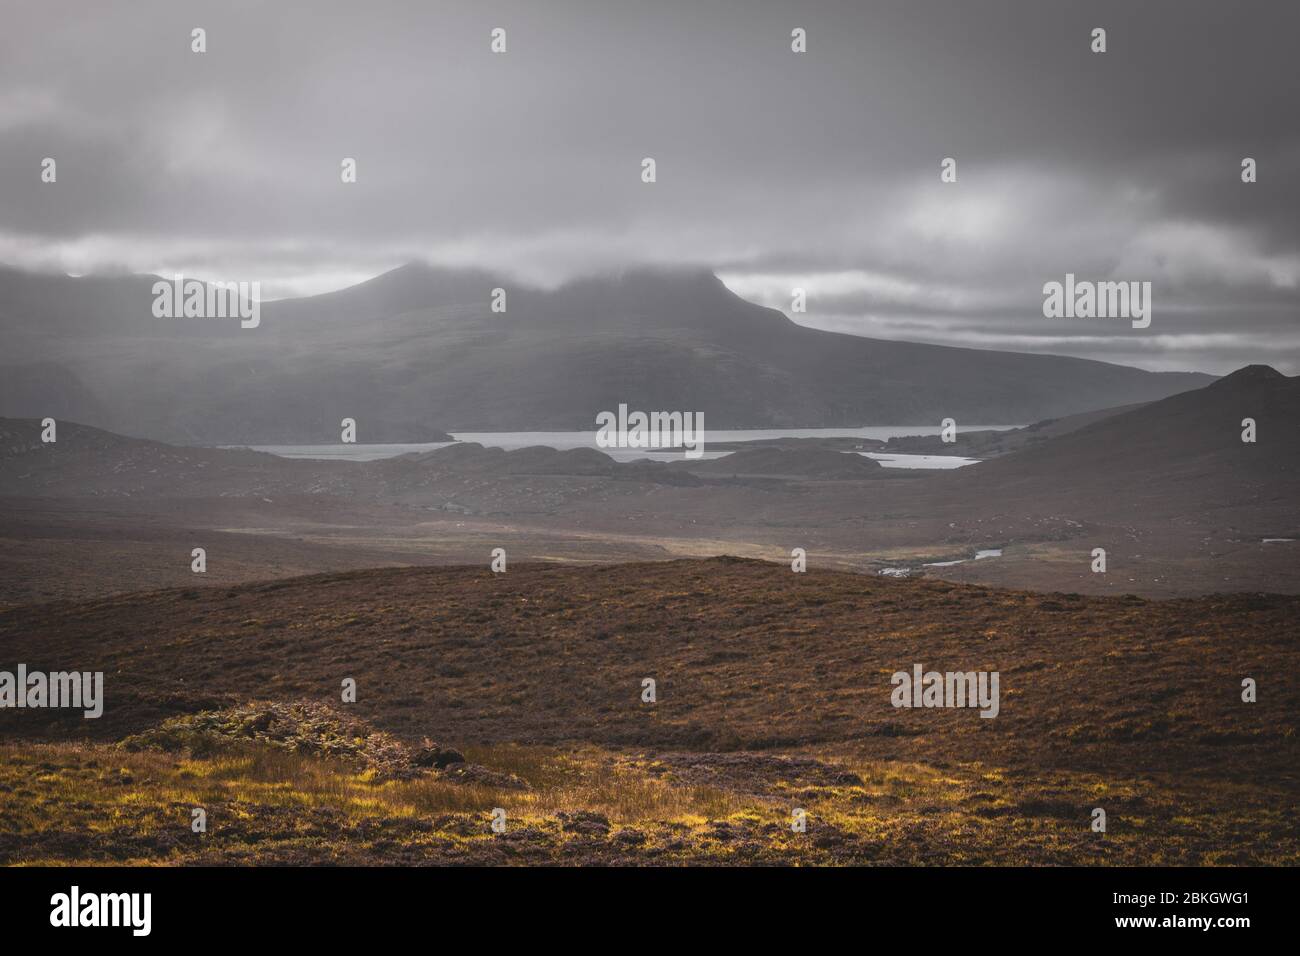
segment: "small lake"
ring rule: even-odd
[[[1002,549],[986,549],[978,550],[975,554],[973,560],[982,560],[992,558],[1001,557],[1003,553]],[[971,559],[957,559],[948,561],[925,563],[923,567],[949,567],[964,563]]]
[[[931,469],[953,469],[976,463],[979,459],[955,456],[875,453],[860,452],[858,454],[879,461],[884,468]]]
[[[458,440],[511,450],[536,446],[545,446],[561,450],[592,447],[621,462],[643,459],[666,461],[684,460],[684,451],[602,448],[596,445],[596,431],[522,431],[518,432],[452,432]],[[708,450],[709,443],[735,442],[789,438],[864,438],[884,441],[895,437],[938,435],[941,428],[929,424],[851,428],[705,430],[703,460],[722,457],[730,452]],[[393,443],[353,444],[333,443],[302,445],[224,446],[229,447],[247,447],[283,457],[322,460],[370,461],[412,453],[421,453],[445,447],[450,443]],[[860,451],[864,456],[879,460],[883,467],[919,469],[954,468],[973,463],[977,460],[958,456],[889,454]],[[970,425],[963,428],[970,430],[994,429],[1005,430],[1018,426]]]

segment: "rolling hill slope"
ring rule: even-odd
[[[1161,480],[1199,480],[1220,483],[1238,482],[1235,497],[1252,487],[1279,486],[1300,481],[1300,378],[1289,378],[1262,364],[1245,367],[1209,385],[1117,414],[989,462],[985,462],[964,477],[986,481],[1091,486]],[[1256,441],[1242,441],[1244,419],[1255,421]]]

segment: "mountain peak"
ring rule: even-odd
[[[1287,377],[1269,365],[1261,364],[1252,364],[1243,367],[1221,378],[1214,383],[1214,387],[1238,388],[1244,386],[1253,386],[1285,381]]]
[[[1271,366],[1264,364],[1251,364],[1243,367],[1225,376],[1223,380],[1250,380],[1267,381],[1281,379],[1286,377]]]
[[[666,315],[684,316],[704,310],[716,316],[719,309],[724,311],[740,302],[710,268],[699,266],[655,265],[634,265],[573,279],[554,290],[559,298],[570,298],[575,303],[582,301],[601,310],[629,308],[635,311],[659,311]]]

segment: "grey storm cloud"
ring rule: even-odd
[[[584,2],[126,2],[6,4],[0,34],[0,263],[79,272],[114,269],[260,280],[271,296],[316,292],[361,280],[412,258],[504,270],[541,285],[632,262],[684,262],[714,267],[735,291],[789,312],[791,288],[808,290],[807,324],[899,339],[1082,355],[1152,367],[1224,371],[1253,360],[1300,372],[1300,123],[1300,76],[1293,66],[1300,5],[1271,2],[1072,3],[1019,0]],[[1146,331],[1042,318],[1042,284],[1065,275],[1153,281],[1156,319]],[[43,156],[58,160],[58,188],[43,188],[38,172]],[[1259,161],[1258,183],[1239,181],[1243,156]],[[342,158],[357,159],[358,183],[339,183]],[[957,159],[958,183],[939,182],[939,161]],[[492,28],[507,29],[508,53],[489,52]],[[1107,53],[1089,51],[1091,28],[1107,29]],[[640,161],[655,157],[659,181],[641,184]],[[206,29],[208,53],[190,53],[192,28]],[[790,30],[807,29],[808,52],[791,53]]]

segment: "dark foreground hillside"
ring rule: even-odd
[[[595,567],[515,566],[499,576],[484,568],[387,569],[219,589],[176,590],[10,610],[0,615],[1,668],[104,670],[106,712],[98,721],[34,710],[0,712],[7,748],[0,759],[0,830],[14,834],[0,849],[6,860],[262,861],[939,862],[1294,862],[1300,855],[1295,817],[1300,598],[1249,594],[1160,602],[986,589],[931,580],[894,581],[731,559]],[[940,671],[999,671],[1000,714],[988,720],[972,709],[902,709],[891,706],[891,673],[917,665]],[[192,840],[187,806],[204,806],[223,826]],[[808,810],[809,831],[796,835],[789,827],[793,807]],[[515,821],[504,835],[488,827],[494,806]],[[1096,807],[1111,815],[1106,835],[1089,829]],[[1241,702],[1243,678],[1258,682],[1258,703]],[[343,679],[356,680],[356,704],[340,701]],[[656,680],[657,702],[642,702],[643,679]]]

